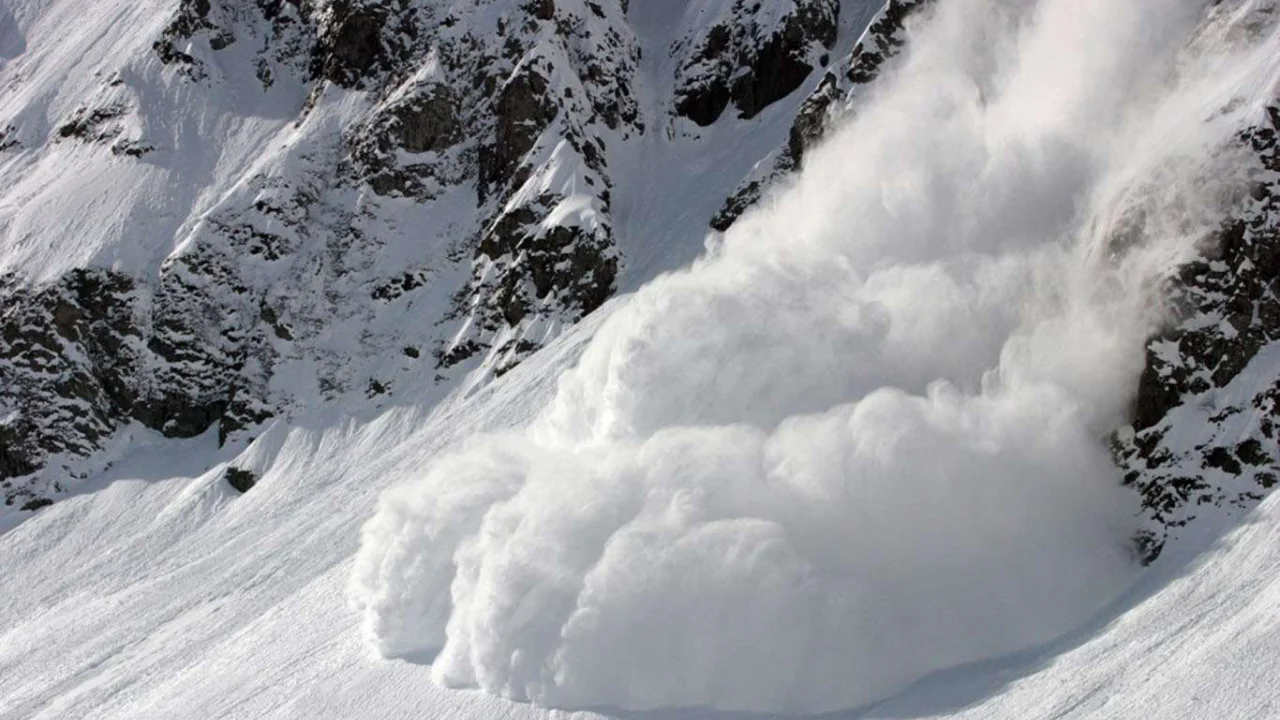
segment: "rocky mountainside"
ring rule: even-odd
[[[1166,541],[1208,508],[1251,509],[1280,481],[1276,468],[1280,465],[1280,367],[1277,363],[1280,337],[1280,158],[1277,154],[1280,110],[1272,106],[1258,124],[1239,137],[1252,182],[1235,210],[1194,261],[1184,266],[1170,284],[1174,314],[1174,324],[1149,342],[1132,426],[1118,434],[1115,445],[1118,464],[1126,471],[1125,482],[1141,492],[1146,523],[1139,545],[1148,562],[1159,555]]]
[[[220,444],[245,446],[268,420],[327,403],[353,414],[484,383],[503,374],[617,293],[693,257],[704,230],[724,230],[797,168],[834,120],[855,112],[907,43],[910,27],[936,0],[706,0],[691,3],[614,0],[489,0],[469,4],[418,0],[159,0],[103,3],[94,32],[62,34],[39,0],[9,3],[0,48],[0,380],[0,479],[7,505],[33,511],[111,461],[139,426],[178,438],[216,432]],[[1151,529],[1140,541],[1147,559],[1205,503],[1248,506],[1277,481],[1275,340],[1280,334],[1276,291],[1275,114],[1240,140],[1257,166],[1253,188],[1212,245],[1173,282],[1180,320],[1152,342],[1133,429],[1116,435],[1116,458],[1145,502]],[[688,236],[688,253],[653,256],[654,234]]]
[[[876,15],[851,51],[837,62],[826,67],[818,86],[807,98],[797,113],[785,144],[773,150],[735,189],[712,219],[710,224],[717,230],[726,230],[746,209],[759,202],[763,194],[788,174],[796,171],[802,162],[805,149],[819,142],[827,129],[842,116],[854,112],[887,63],[899,54],[906,43],[908,22],[911,17],[930,6],[934,0],[889,0]]]
[[[4,0],[0,3],[0,568],[0,720],[78,717],[523,719],[744,720],[809,713],[905,718],[1170,718],[1270,717],[1280,698],[1274,679],[1280,618],[1280,272],[1280,0]]]
[[[9,505],[37,508],[108,457],[113,435],[132,422],[180,438],[216,428],[220,442],[245,442],[265,420],[320,402],[373,408],[394,400],[405,385],[475,383],[500,375],[614,294],[627,259],[615,226],[616,184],[634,166],[635,146],[661,134],[699,145],[685,130],[712,124],[730,103],[740,118],[751,118],[800,89],[829,59],[845,14],[847,35],[860,31],[868,3],[817,0],[764,4],[738,0],[693,8],[646,45],[633,29],[626,0],[494,0],[490,2],[185,0],[153,3],[149,32],[77,88],[41,98],[30,71],[44,59],[17,51],[2,70],[11,92],[3,108],[5,185],[27,206],[0,216],[4,236],[2,382],[7,388],[0,427],[0,472]],[[104,184],[144,183],[137,193],[94,186],[33,187],[69,159]],[[71,229],[33,217],[44,209],[85,194],[102,196]],[[727,130],[736,135],[759,134],[768,122]],[[656,56],[657,73],[642,66],[644,53]]]

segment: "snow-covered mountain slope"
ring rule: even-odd
[[[821,47],[851,47],[876,7],[870,0],[653,5],[629,12],[625,2],[282,2],[178,0],[98,4],[91,13],[69,0],[4,0],[6,52],[0,71],[0,284],[5,310],[0,380],[9,387],[0,416],[0,472],[9,505],[42,505],[108,462],[115,432],[132,421],[174,437],[193,437],[216,425],[221,441],[244,447],[266,420],[325,402],[373,410],[396,402],[406,388],[435,383],[439,395],[501,374],[609,297],[696,257],[709,219],[736,182],[783,137],[795,108],[816,81]],[[733,81],[734,111],[705,128],[689,119],[689,101]],[[735,38],[732,53],[716,51],[723,33]]]
[[[0,516],[0,717],[475,717],[750,718],[765,713],[834,712],[843,717],[1265,717],[1275,712],[1275,505],[1277,349],[1275,172],[1280,16],[1272,0],[618,1],[104,3],[92,16],[70,0],[0,0],[0,146],[1,379],[0,476],[13,507]]]
[[[1036,647],[1089,620],[1133,581],[1138,497],[1124,491],[1104,439],[1130,416],[1150,337],[1166,320],[1163,291],[1240,213],[1255,214],[1269,171],[1240,133],[1263,122],[1280,72],[1274,18],[1260,7],[1136,2],[1119,7],[1053,1],[1008,8],[977,0],[939,5],[892,78],[811,154],[791,185],[729,228],[723,243],[687,270],[658,278],[634,293],[600,328],[543,413],[522,432],[480,437],[433,463],[420,480],[387,495],[356,561],[355,590],[373,640],[383,655],[431,661],[436,680],[557,707],[705,706],[728,711],[832,711],[871,703],[934,671]],[[1072,55],[1087,37],[1100,49]]]
[[[390,412],[372,424],[298,428],[272,435],[256,466],[264,477],[243,497],[226,487],[220,466],[200,475],[200,462],[216,445],[212,436],[174,443],[151,434],[91,493],[59,502],[6,534],[0,549],[6,580],[0,601],[0,718],[129,718],[406,718],[546,720],[638,717],[635,713],[549,711],[479,693],[445,689],[431,680],[431,668],[409,661],[385,661],[371,653],[345,592],[360,528],[382,490],[419,474],[439,448],[471,432],[521,423],[555,390],[547,380],[577,353],[573,347],[556,347],[473,399],[426,420],[409,410]],[[1209,526],[1151,567],[1133,590],[1091,624],[1038,651],[942,672],[875,706],[833,716],[840,718],[1134,718],[1270,718],[1280,701],[1272,679],[1279,621],[1274,610],[1280,588],[1280,505],[1272,498],[1216,543]],[[735,720],[761,716],[672,709],[642,714],[656,720]]]

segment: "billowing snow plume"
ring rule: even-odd
[[[703,705],[726,709],[816,711],[855,706],[889,694],[933,670],[1042,643],[1089,619],[1133,579],[1129,521],[1134,509],[1110,462],[1105,437],[1125,420],[1149,332],[1159,320],[1159,281],[1206,235],[1236,185],[1214,166],[1251,104],[1269,58],[1243,34],[1214,30],[1238,5],[1186,0],[949,0],[920,29],[895,78],[812,158],[793,186],[737,226],[694,267],[648,284],[606,321],[539,420],[519,434],[480,438],[428,468],[422,480],[389,493],[366,531],[352,584],[374,642],[384,655],[432,658],[439,681],[558,706]]]

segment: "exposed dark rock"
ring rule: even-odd
[[[380,284],[370,293],[372,298],[388,302],[395,300],[410,292],[425,286],[429,274],[426,270],[415,273],[406,272]]]
[[[158,40],[153,43],[153,49],[163,63],[181,66],[192,79],[203,79],[206,75],[198,60],[187,52],[178,49],[178,44],[191,40],[199,34],[206,34],[211,48],[217,51],[230,46],[236,39],[229,27],[220,26],[212,17],[213,6],[209,0],[180,0],[175,15]]]
[[[820,56],[834,44],[837,32],[839,7],[837,0],[798,0],[777,26],[766,26],[756,17],[765,6],[753,0],[735,0],[725,21],[710,27],[704,36],[695,40],[678,75],[675,112],[702,126],[710,125],[718,119],[730,102],[736,106],[741,118],[751,118],[773,103],[797,90],[812,71]]]
[[[218,432],[219,444],[223,445],[234,435],[260,426],[275,416],[275,410],[262,397],[260,393],[254,392],[251,387],[239,387],[233,386],[228,393],[228,402],[224,413],[220,419]]]
[[[132,381],[141,366],[138,332],[134,322],[135,286],[129,278],[106,271],[74,271],[54,285],[36,288],[20,284],[15,277],[0,278],[0,386],[7,388],[10,400],[23,411],[0,423],[0,479],[29,475],[42,468],[48,455],[59,453],[85,454],[94,450],[137,399]]]
[[[789,132],[786,150],[794,167],[799,167],[806,149],[816,144],[825,134],[833,108],[844,96],[834,73],[828,72],[814,91],[803,103]]]
[[[820,142],[834,119],[847,115],[855,101],[871,83],[880,77],[888,61],[898,55],[906,45],[909,18],[933,4],[934,0],[892,0],[877,15],[860,41],[843,63],[847,69],[843,74],[827,70],[818,86],[806,99],[793,122],[786,144],[758,166],[729,197],[710,222],[713,229],[725,231],[748,209],[757,203],[771,186],[800,167],[806,150]],[[714,120],[724,108],[721,104],[719,108],[696,108],[703,118],[691,118],[704,125]]]
[[[220,437],[272,417],[272,411],[255,392],[245,364],[227,352],[238,344],[241,357],[252,347],[250,341],[223,334],[208,322],[223,315],[217,300],[190,283],[188,272],[172,272],[178,268],[208,274],[213,267],[188,257],[163,272],[154,293],[140,286],[133,278],[107,270],[74,270],[53,284],[29,287],[13,277],[0,279],[0,379],[16,407],[24,409],[0,423],[0,479],[32,475],[44,468],[50,456],[84,457],[94,452],[123,422],[135,421],[171,437],[193,437],[220,423]],[[254,362],[259,369],[270,363]]]
[[[1255,438],[1251,438],[1239,443],[1236,447],[1236,454],[1240,460],[1249,465],[1256,466],[1261,466],[1269,464],[1272,460],[1259,440]]]
[[[497,131],[494,144],[481,149],[479,160],[482,182],[491,187],[499,187],[514,179],[516,169],[526,154],[532,150],[537,139],[557,113],[559,108],[547,98],[547,80],[534,67],[524,67],[502,86],[496,108]]]
[[[177,37],[189,38],[200,30],[214,27],[209,19],[211,8],[210,0],[180,0],[177,13],[170,25],[166,30],[166,34],[171,33]]]
[[[279,339],[286,341],[294,340],[294,336],[287,323],[283,322],[272,308],[263,305],[260,311],[260,318],[272,329],[275,336]]]
[[[609,219],[608,155],[600,125],[624,136],[639,130],[639,106],[631,87],[640,51],[622,23],[600,24],[598,18],[622,19],[618,2],[588,3],[585,13],[544,2],[522,2],[523,15],[499,15],[495,35],[478,36],[461,31],[455,24],[465,11],[452,9],[437,20],[444,39],[431,48],[442,74],[427,80],[409,77],[349,140],[349,174],[379,195],[430,202],[448,187],[475,183],[480,215],[493,219],[458,248],[456,259],[473,261],[472,281],[453,295],[452,310],[445,321],[466,327],[431,352],[443,369],[482,353],[516,353],[533,343],[513,340],[525,327],[549,316],[572,322],[611,294],[618,266]],[[595,189],[596,199],[581,229],[540,228],[543,219],[560,199],[538,198],[511,204],[554,152],[571,165],[579,159],[584,167],[578,187]],[[428,284],[431,274],[426,268],[394,274],[371,285],[370,296],[385,303],[407,298]],[[433,38],[436,31],[427,26],[423,37]],[[494,364],[505,368],[513,355]]]
[[[21,147],[21,142],[16,138],[17,133],[16,129],[11,126],[0,127],[0,152],[3,152]]]
[[[709,223],[712,228],[721,232],[727,231],[742,214],[759,202],[765,187],[762,181],[752,180],[739,188],[734,194],[727,198],[725,202]]]
[[[675,107],[677,115],[686,117],[701,126],[708,126],[717,120],[729,103],[731,95],[727,78],[720,73],[716,73],[692,83],[678,95]],[[695,62],[704,64],[727,65],[722,60],[730,50],[731,30],[723,25],[717,25],[710,29],[695,58]]]
[[[476,247],[477,273],[471,289],[455,298],[457,314],[471,314],[477,332],[493,334],[503,327],[517,327],[534,312],[555,312],[578,318],[590,313],[606,301],[614,292],[618,266],[611,235],[605,227],[542,227],[540,219],[563,199],[554,195],[544,195],[532,203],[501,214],[484,234]],[[469,337],[463,342],[455,341],[438,354],[441,367],[449,367],[484,350],[486,346]],[[513,341],[505,347],[506,357],[498,365],[510,367],[538,347]]]
[[[155,150],[154,146],[142,141],[136,140],[120,140],[113,144],[110,149],[113,154],[120,156],[139,158]]]
[[[58,137],[66,139],[73,138],[89,141],[100,141],[114,138],[121,131],[109,122],[124,114],[125,110],[121,105],[111,105],[92,109],[81,108],[67,121],[60,126],[57,131]]]
[[[905,32],[909,18],[921,10],[933,4],[934,0],[890,0],[866,33],[870,41],[857,46],[851,56],[847,77],[853,84],[868,84],[878,77],[885,62],[899,53],[906,43]]]
[[[38,449],[31,446],[26,439],[34,433],[33,423],[28,419],[19,418],[5,425],[0,425],[0,478],[11,478],[32,474],[40,468]]]
[[[256,76],[265,89],[273,84],[275,71],[282,65],[303,74],[309,70],[316,39],[316,24],[313,16],[318,8],[314,0],[180,0],[174,16],[152,48],[162,63],[173,66],[191,81],[205,81],[210,75],[202,61],[184,48],[197,49],[201,40],[214,52],[224,50],[237,42],[239,33],[254,36],[248,42],[258,41],[254,63]]]
[[[610,243],[587,233],[585,229],[559,226],[548,229],[538,227],[540,213],[528,206],[503,215],[491,228],[479,245],[477,254],[493,258],[519,254],[523,256],[521,265],[532,285],[534,299],[546,299],[555,288],[568,291],[559,301],[583,314],[591,312],[612,294],[617,269],[616,260],[608,255],[606,249]],[[548,208],[554,206],[559,199],[552,196],[543,196],[534,207]],[[523,305],[531,304],[527,298]]]
[[[1222,447],[1215,447],[1204,454],[1204,462],[1205,466],[1223,470],[1234,475],[1240,475],[1242,471],[1242,467],[1238,460],[1233,456],[1230,450]]]
[[[426,201],[433,197],[429,188],[463,181],[463,173],[459,167],[447,167],[450,158],[430,157],[402,165],[397,161],[398,151],[402,150],[412,154],[431,153],[445,153],[464,140],[461,100],[452,88],[439,84],[404,90],[393,102],[380,108],[368,124],[357,132],[350,140],[352,173],[364,179],[378,195],[401,195]]]
[[[388,8],[381,4],[360,2],[356,0],[336,0],[328,7],[328,14],[321,19],[312,61],[312,74],[344,87],[357,87],[371,70],[387,64],[390,55],[382,40],[382,30],[388,19]]]
[[[1179,372],[1183,377],[1177,380],[1170,376],[1179,369],[1170,368],[1149,350],[1147,361],[1140,379],[1133,422],[1134,430],[1141,431],[1154,426],[1182,401],[1182,392],[1179,386],[1186,382],[1186,372]]]
[[[1241,135],[1240,142],[1255,153],[1258,163],[1256,179],[1234,213],[1204,248],[1201,258],[1185,265],[1171,282],[1170,291],[1179,316],[1171,326],[1150,341],[1135,408],[1132,437],[1116,443],[1116,457],[1128,484],[1140,493],[1147,525],[1137,542],[1145,562],[1157,558],[1171,534],[1194,520],[1202,507],[1245,509],[1256,504],[1277,480],[1272,468],[1280,464],[1280,376],[1254,397],[1245,408],[1232,406],[1213,412],[1218,391],[1232,384],[1263,349],[1280,340],[1280,180],[1280,147],[1276,146],[1280,112],[1273,109],[1265,122]],[[1185,448],[1186,437],[1202,438],[1194,448]],[[1256,392],[1250,387],[1233,392]]]
[[[486,348],[473,339],[469,338],[461,342],[453,343],[439,349],[435,355],[437,364],[441,368],[450,368],[482,352]]]
[[[410,152],[417,153],[441,150],[454,144],[460,139],[461,127],[457,115],[457,101],[447,87],[439,86],[426,96],[396,107],[392,112],[396,120],[396,135],[400,147]]]
[[[839,2],[797,3],[798,11],[787,20],[781,30],[771,35],[756,51],[748,73],[740,75],[733,83],[731,93],[741,118],[751,118],[773,103],[797,90],[814,68],[808,55],[810,44],[815,41],[828,50],[835,43]]]
[[[257,477],[253,472],[239,468],[229,466],[225,472],[225,478],[229,485],[240,493],[246,493],[256,485]]]
[[[527,9],[537,20],[548,21],[554,19],[555,13],[555,4],[554,0],[528,0]]]
[[[179,65],[191,68],[188,72],[192,77],[197,79],[205,77],[203,71],[193,69],[198,67],[198,62],[193,56],[176,48],[173,41],[169,39],[155,41],[152,47],[163,64],[170,65]]]

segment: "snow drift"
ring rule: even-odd
[[[1143,342],[1160,319],[1160,281],[1207,235],[1239,186],[1222,158],[1236,130],[1257,108],[1274,61],[1231,21],[1245,4],[1204,0],[951,0],[924,22],[895,76],[817,152],[791,187],[740,222],[691,269],[659,278],[626,300],[602,326],[541,416],[521,433],[477,438],[432,465],[421,480],[389,492],[367,527],[351,585],[376,648],[386,656],[430,660],[437,680],[560,707],[702,705],[723,709],[817,711],[856,706],[885,696],[933,670],[1042,643],[1089,619],[1134,580],[1130,495],[1120,488],[1105,439],[1125,418],[1143,358]]]

